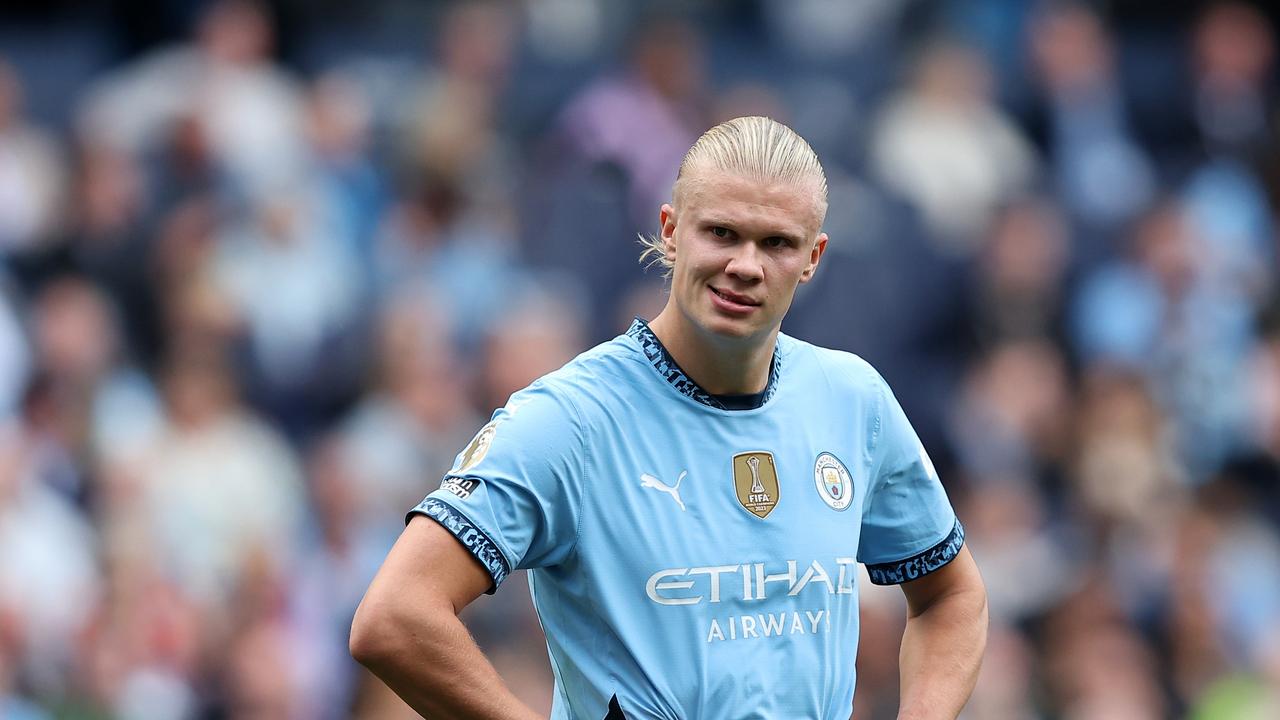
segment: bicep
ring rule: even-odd
[[[961,547],[955,557],[945,565],[923,576],[900,585],[908,603],[908,612],[911,617],[917,616],[941,599],[959,593],[982,593],[985,597],[985,588],[977,566],[966,545]]]
[[[491,587],[493,580],[487,571],[456,537],[434,520],[422,515],[415,515],[410,520],[376,575],[367,593],[365,602],[392,603],[417,600],[434,604],[446,604],[455,614]]]

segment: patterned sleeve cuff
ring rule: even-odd
[[[493,541],[467,517],[447,503],[435,498],[428,497],[407,514],[406,523],[415,514],[422,514],[436,521],[452,534],[476,559],[489,573],[494,582],[487,592],[492,595],[510,572],[510,567],[505,557]]]
[[[935,571],[949,563],[957,556],[964,541],[964,529],[958,518],[948,536],[932,547],[910,558],[896,562],[866,565],[872,583],[878,585],[894,585],[917,579]]]

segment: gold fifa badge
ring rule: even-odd
[[[747,511],[760,518],[766,517],[778,504],[780,487],[774,457],[769,451],[753,451],[736,454],[732,460],[733,476],[737,499]]]

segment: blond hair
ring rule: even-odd
[[[695,170],[717,170],[765,182],[813,183],[816,187],[819,217],[824,217],[827,207],[827,183],[825,173],[816,154],[807,142],[788,126],[770,118],[760,116],[737,117],[716,125],[700,136],[683,158],[673,190],[673,197],[678,205],[682,184]],[[670,277],[673,266],[660,235],[640,235],[640,242],[643,247],[639,261],[647,267],[657,264],[664,268],[664,277]]]

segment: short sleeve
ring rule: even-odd
[[[572,550],[577,534],[584,460],[583,428],[570,397],[539,382],[512,397],[461,451],[440,486],[411,511],[406,521],[415,514],[427,515],[447,529],[483,565],[493,579],[491,594],[513,569],[550,566],[562,562]]]
[[[872,419],[873,439],[871,470],[872,483],[864,509],[858,555],[858,560],[866,565],[872,583],[882,585],[898,584],[921,577],[947,564],[957,555],[964,540],[964,531],[951,506],[933,464],[898,402],[882,379],[877,376],[878,401],[872,405],[878,409],[878,417]]]

